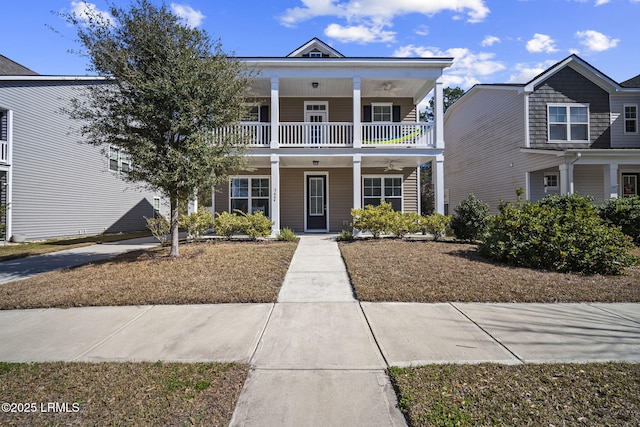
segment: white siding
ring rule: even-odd
[[[602,165],[574,165],[574,193],[582,195],[589,195],[594,197],[595,201],[600,203],[604,198],[604,170]]]
[[[524,101],[523,96],[514,90],[492,89],[480,89],[473,93],[469,94],[459,102],[464,102],[446,114],[444,129],[445,143],[445,188],[449,188],[449,212],[453,214],[453,209],[472,192],[477,197],[490,205],[491,209],[495,211],[501,199],[516,200],[516,189],[525,187],[525,167],[520,149],[525,146]]]
[[[13,198],[12,209],[14,234],[23,234],[29,239],[102,232],[106,230],[114,232],[145,229],[144,216],[153,216],[153,194],[125,183],[108,170],[107,158],[95,147],[80,143],[81,137],[71,131],[74,124],[61,110],[71,98],[80,96],[87,82],[39,81],[25,82],[1,82],[0,87],[0,104],[4,108],[13,110]]]

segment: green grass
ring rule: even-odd
[[[225,426],[229,423],[249,369],[249,365],[229,363],[73,363],[60,362],[46,363],[0,363],[0,394],[2,403],[26,403],[35,404],[36,412],[0,412],[0,425],[89,425],[93,426],[114,425],[181,425]],[[40,406],[50,403],[66,403],[71,410],[67,412],[42,411]]]
[[[637,426],[640,419],[640,364],[616,363],[590,363],[586,364],[503,365],[493,364],[467,365],[432,365],[408,368],[391,367],[388,371],[397,393],[400,406],[411,427],[426,426],[451,426],[524,425],[547,426],[579,425],[600,426]]]
[[[0,246],[0,261],[3,261],[37,255],[96,244],[123,240],[135,238],[152,236],[149,231],[110,234],[104,234],[81,237],[54,239],[36,242],[28,242],[16,244],[6,244]]]

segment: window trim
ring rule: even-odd
[[[381,192],[380,201],[386,201],[385,190],[386,189],[384,181],[385,178],[393,178],[401,180],[400,187],[401,196],[392,196],[388,198],[393,199],[399,199],[401,208],[400,212],[404,212],[404,197],[405,193],[404,188],[404,176],[401,174],[368,174],[362,175],[361,182],[361,188],[362,196],[361,201],[363,209],[366,206],[364,202],[365,198],[375,198],[375,196],[365,196],[364,186],[365,178],[381,179]]]
[[[229,177],[228,190],[229,190],[228,203],[228,212],[233,214],[235,212],[232,208],[232,200],[237,199],[247,199],[247,207],[248,213],[253,214],[253,200],[268,200],[268,213],[267,217],[271,219],[271,211],[272,211],[270,194],[271,190],[271,177],[267,175],[234,175]],[[267,179],[269,186],[267,197],[253,197],[251,193],[253,179]],[[247,197],[233,197],[233,179],[248,179],[248,188]]]
[[[393,103],[391,102],[375,102],[371,103],[371,123],[393,123]],[[375,107],[388,107],[389,109],[389,121],[387,121],[375,120]]]
[[[108,169],[110,172],[126,174],[132,169],[133,162],[132,162],[130,154],[126,154],[124,149],[113,145],[109,145],[107,152]],[[111,164],[112,160],[116,160],[116,169],[112,168]],[[113,159],[111,155],[113,151],[117,155]],[[122,166],[123,164],[128,166],[128,169],[124,170]]]
[[[549,103],[547,106],[547,143],[558,143],[562,144],[571,143],[588,143],[591,141],[590,136],[590,104],[586,103]],[[563,122],[551,122],[550,117],[551,117],[550,110],[551,107],[562,107],[566,108],[566,114],[567,120],[564,124],[566,129],[567,140],[551,139],[551,124],[563,124]],[[573,123],[571,120],[571,115],[570,111],[571,107],[582,107],[587,109],[587,122],[577,122]],[[586,132],[587,136],[587,140],[577,139],[571,139],[571,125],[576,124],[585,125],[586,123],[587,128]]]
[[[622,113],[623,119],[623,133],[626,135],[637,135],[638,133],[638,104],[623,104],[623,109]],[[626,108],[628,107],[633,107],[635,110],[635,118],[633,119],[628,119],[626,116]],[[627,121],[630,121],[633,120],[635,129],[635,131],[631,132],[627,131]]]
[[[557,172],[544,172],[543,182],[543,186],[545,190],[545,191],[550,190],[554,191],[559,190],[559,173]],[[554,177],[555,179],[556,184],[555,186],[547,185],[547,177]]]

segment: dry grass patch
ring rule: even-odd
[[[112,259],[66,270],[56,271],[0,286],[0,309],[24,309],[28,308],[170,304],[257,303],[276,302],[278,293],[296,247],[296,243],[282,242],[232,242],[228,243],[207,243],[187,244],[181,247],[181,257],[174,259],[168,258],[169,248],[158,248],[126,253]]]
[[[377,302],[389,301],[430,303],[439,302],[640,302],[640,266],[628,268],[622,276],[584,276],[576,274],[566,274],[511,267],[487,261],[478,255],[475,245],[439,242],[388,240],[382,239],[339,244],[359,300]]]
[[[637,426],[640,419],[640,365],[621,363],[587,364],[557,364],[508,366],[491,364],[471,365],[434,365],[412,368],[390,368],[389,372],[397,392],[400,405],[411,426],[453,426],[524,425],[547,426],[581,425],[598,426]]]
[[[84,426],[123,425],[190,425],[223,426],[229,423],[249,369],[248,365],[240,364],[199,363],[189,364],[167,363],[49,363],[17,364],[0,362],[0,394],[3,402],[28,403],[35,412],[11,412],[3,411],[0,415],[0,425],[80,425]],[[66,404],[67,412],[49,410],[49,403]]]

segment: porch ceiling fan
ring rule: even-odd
[[[401,166],[395,165],[393,161],[390,161],[388,165],[384,170],[384,172],[393,171],[400,171],[404,168]]]
[[[386,81],[379,85],[378,87],[378,91],[393,94],[398,89],[397,85],[390,81]]]

